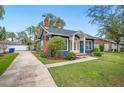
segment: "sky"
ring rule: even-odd
[[[51,13],[57,16],[62,18],[65,21],[66,25],[64,28],[67,29],[79,31],[82,31],[90,35],[96,35],[97,33],[98,28],[97,25],[94,25],[89,23],[90,19],[91,18],[87,17],[87,9],[92,6],[80,5],[81,6],[77,5],[73,6],[73,5],[41,5],[6,5],[5,7],[4,5],[5,13],[4,20],[0,21],[0,26],[5,26],[7,31],[14,32],[18,32],[23,31],[28,27],[34,25],[36,25],[43,20],[42,14],[47,13]]]

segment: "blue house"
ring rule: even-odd
[[[49,24],[48,19],[45,19],[43,27],[42,25],[41,28],[39,35],[39,41],[38,39],[37,44],[39,48],[39,49],[45,52],[48,52],[49,48],[48,50],[47,44],[48,40],[52,38],[54,36],[60,36],[64,38],[65,42],[65,46],[63,50],[60,50],[61,53],[73,52],[76,53],[87,53],[91,52],[91,51],[94,47],[94,43],[95,37],[92,36],[87,34],[82,31],[78,31],[70,30],[66,29],[49,27]]]

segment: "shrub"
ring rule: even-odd
[[[94,48],[92,51],[96,53],[97,52],[99,52],[99,48]]]
[[[56,56],[56,51],[59,50],[63,50],[64,48],[64,44],[65,44],[64,40],[65,39],[59,36],[55,36],[51,38],[48,42],[48,47],[50,51],[51,49],[51,56]]]
[[[104,44],[100,44],[99,47],[100,51],[103,52],[104,50]]]
[[[71,60],[75,60],[76,59],[76,55],[73,53],[71,52],[66,55],[66,59]]]
[[[102,55],[103,54],[99,52],[97,52],[93,54],[95,55],[93,56],[97,56],[101,57]]]
[[[47,53],[42,51],[40,52],[39,53],[40,57],[46,58],[47,57]]]

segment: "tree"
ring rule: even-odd
[[[27,44],[28,42],[28,37],[26,33],[27,32],[21,31],[23,32],[18,32],[17,34],[18,36],[17,37],[19,41],[23,44]]]
[[[5,13],[4,7],[1,5],[0,6],[0,19],[3,19],[3,16]]]
[[[7,39],[6,38],[6,31],[5,27],[0,27],[0,41],[3,40]],[[5,15],[5,11],[2,5],[0,5],[0,20],[4,19],[3,18],[4,13]]]
[[[123,28],[124,21],[124,17],[123,19],[124,13],[124,6],[92,6],[92,7],[88,9],[88,17],[90,17],[91,18],[90,23],[93,24],[97,24],[99,26],[98,35],[101,36],[105,35],[106,38],[114,40],[117,44],[117,52],[118,50],[118,46],[120,42],[120,37],[124,37],[124,26]]]
[[[20,42],[25,45],[28,45],[30,51],[31,47],[31,46],[33,43],[32,39],[29,37],[28,36],[26,32],[24,31],[20,32],[17,33],[18,36],[17,37]]]
[[[16,38],[16,34],[13,32],[8,32],[7,36],[9,37],[7,38],[11,38],[11,41],[14,41],[14,38]]]
[[[31,26],[26,29],[26,30],[28,33],[29,37],[34,39],[34,42],[38,37],[38,32],[40,31],[40,27],[38,26]]]
[[[0,41],[2,41],[6,40],[6,31],[5,27],[0,27]]]
[[[59,17],[56,16],[50,13],[46,13],[48,14],[43,14],[42,17],[48,17],[49,19],[49,27],[62,28],[66,25],[65,21]],[[41,23],[43,23],[42,21]]]
[[[51,49],[51,55],[54,56],[56,55],[56,51],[59,50],[65,49],[64,48],[64,43],[65,45],[64,40],[63,38],[58,36],[55,36],[51,38],[48,42],[48,47],[50,51]]]

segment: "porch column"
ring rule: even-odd
[[[86,39],[84,35],[83,39],[84,43],[83,45],[84,49],[83,48],[83,53],[85,53],[85,41],[86,43],[85,39]]]
[[[72,52],[74,52],[74,41],[75,35],[73,35],[72,40]]]

